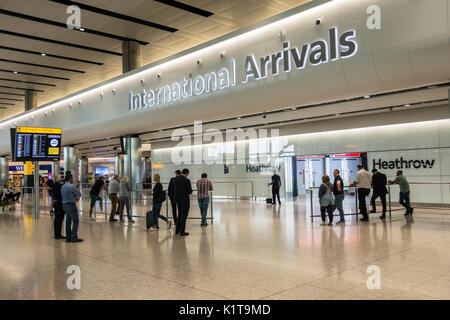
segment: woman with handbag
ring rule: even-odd
[[[136,222],[132,219],[132,214],[130,208],[130,203],[129,194],[131,190],[131,187],[129,183],[129,179],[126,175],[121,179],[119,187],[119,210],[120,222],[124,222],[123,215],[124,208],[126,208],[127,215],[128,219],[128,222],[132,223]]]
[[[170,221],[165,217],[160,214],[160,209],[161,211],[162,204],[166,199],[165,195],[165,191],[163,191],[163,187],[160,181],[160,175],[155,173],[154,178],[153,198],[152,217],[152,224],[150,230],[154,231],[159,229],[158,222],[158,218],[162,219],[163,220],[167,223],[168,227],[169,230],[171,226],[171,221]]]
[[[334,204],[334,200],[332,194],[332,184],[330,183],[330,179],[328,175],[324,175],[322,178],[322,183],[319,189],[319,195],[318,193],[319,198],[320,206],[322,221],[321,226],[326,226],[326,213],[328,213],[329,221],[328,226],[333,226],[333,211],[332,209]]]

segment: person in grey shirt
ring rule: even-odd
[[[114,218],[117,212],[117,208],[119,203],[119,199],[118,195],[120,190],[119,182],[120,184],[120,179],[118,175],[115,175],[113,179],[109,182],[108,190],[109,198],[111,202],[111,211],[109,221],[112,222],[118,221]]]
[[[120,200],[119,210],[120,222],[124,222],[123,215],[124,207],[126,207],[127,217],[128,217],[128,221],[132,223],[135,222],[132,218],[131,210],[130,209],[130,205],[129,192],[131,191],[131,187],[129,183],[129,179],[127,176],[123,176],[121,180],[119,187],[119,202]]]
[[[78,212],[76,202],[80,199],[81,195],[80,191],[73,185],[73,178],[71,174],[67,174],[65,177],[65,182],[61,189],[62,203],[64,212],[66,215],[66,242],[81,242],[84,240],[79,238],[77,233],[79,221]]]
[[[326,211],[329,217],[329,221],[328,226],[333,226],[333,211],[334,199],[332,193],[332,185],[330,182],[330,178],[327,174],[322,177],[322,183],[319,189],[319,200],[320,204],[322,221],[321,225],[324,226],[326,225]]]

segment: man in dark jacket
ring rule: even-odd
[[[276,170],[273,171],[272,182],[268,184],[271,185],[272,185],[272,190],[273,204],[276,204],[276,199],[278,199],[279,204],[281,204],[280,197],[281,179]]]
[[[387,183],[387,179],[386,175],[380,172],[376,169],[372,169],[372,180],[373,194],[371,198],[371,202],[372,208],[371,213],[375,213],[376,211],[376,206],[375,201],[377,197],[381,197],[380,198],[382,205],[383,210],[380,219],[385,219],[386,211],[386,195],[388,191],[386,187]]]
[[[61,189],[62,185],[62,177],[58,174],[54,176],[54,180],[52,186],[52,191],[53,195],[52,196],[53,204],[55,212],[54,225],[54,235],[55,239],[64,239],[67,237],[62,236],[62,227],[65,214],[63,210],[62,199]]]
[[[174,184],[174,190],[175,198],[177,203],[178,211],[178,218],[176,228],[176,234],[180,234],[182,236],[186,236],[190,234],[185,231],[186,221],[188,216],[190,205],[190,195],[193,192],[190,180],[187,178],[189,174],[189,169],[183,169],[181,175],[175,177]]]
[[[176,170],[175,172],[176,176],[171,178],[168,188],[168,194],[171,204],[173,217],[175,226],[177,225],[177,220],[178,222],[177,215],[177,208],[175,196],[175,178],[181,175],[181,171],[180,170]]]
[[[343,201],[345,197],[344,190],[344,183],[341,177],[340,176],[340,171],[336,168],[333,173],[334,177],[333,192],[335,203],[333,207],[333,213],[337,208],[340,215],[340,221],[336,223],[339,224],[345,224],[345,217],[343,207]]]

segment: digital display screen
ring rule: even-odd
[[[60,159],[61,144],[62,130],[53,128],[17,127],[15,131],[14,159],[16,161],[52,161]]]
[[[109,174],[109,168],[107,167],[96,167],[95,170],[95,176],[99,176],[101,175],[105,176],[105,175]]]

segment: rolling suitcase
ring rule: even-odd
[[[270,188],[268,185],[268,197],[266,199],[266,204],[272,204],[272,198],[270,196]]]
[[[150,229],[152,222],[152,211],[150,210],[151,211],[147,211],[146,216],[146,225],[147,229]]]

